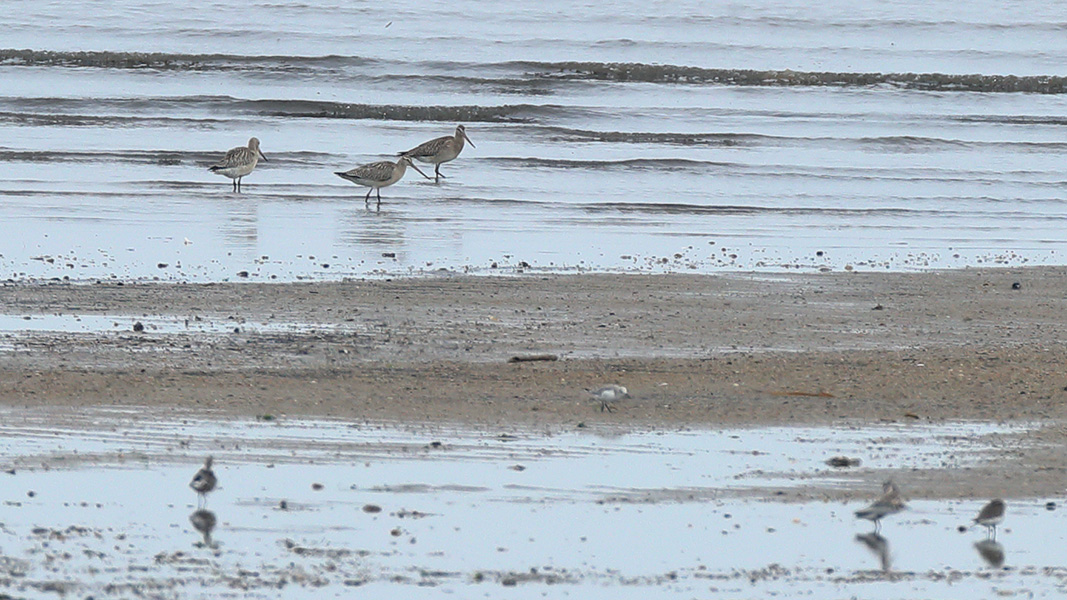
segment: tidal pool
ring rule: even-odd
[[[960,532],[985,501],[911,501],[907,511],[886,518],[878,537],[851,513],[863,503],[783,501],[794,484],[878,490],[869,481],[879,469],[902,466],[954,468],[989,460],[1001,439],[1025,428],[974,423],[841,429],[785,428],[625,433],[473,430],[455,427],[304,421],[264,416],[259,421],[168,416],[152,421],[122,411],[102,409],[72,416],[32,410],[2,411],[3,486],[0,490],[0,593],[14,597],[307,598],[360,596],[369,598],[508,597],[656,598],[663,597],[922,597],[1060,596],[1067,588],[1062,550],[1067,532],[1063,510],[1047,510],[1044,499],[1008,500],[1008,517],[993,544],[981,528]],[[189,480],[206,454],[214,455],[220,484],[200,513]],[[824,460],[839,453],[863,459],[863,465],[849,470],[832,470]]]

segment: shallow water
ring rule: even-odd
[[[1064,264],[1064,186],[1067,42],[1057,7],[1038,2],[972,3],[964,13],[950,2],[702,3],[698,2],[585,4],[546,2],[509,6],[476,2],[355,4],[317,0],[301,3],[209,3],[192,12],[169,0],[73,6],[16,0],[0,5],[5,31],[0,58],[0,214],[7,233],[0,242],[0,276],[15,278],[214,280],[296,280],[450,270],[484,273],[542,270],[697,271],[844,268],[913,269],[995,264]],[[438,186],[414,174],[384,191],[381,212],[365,208],[361,190],[331,174],[451,132],[462,121],[476,146],[442,168],[448,179]],[[205,167],[255,134],[269,160],[247,179],[240,197]]]
[[[767,501],[793,485],[868,487],[871,469],[973,464],[1026,429],[972,424],[842,430],[791,428],[598,435],[594,433],[480,432],[444,427],[417,427],[280,420],[242,422],[176,418],[131,426],[123,412],[95,411],[73,416],[6,410],[0,447],[14,475],[5,475],[0,543],[11,579],[0,579],[6,593],[33,595],[58,587],[79,597],[108,590],[110,598],[154,589],[165,597],[275,597],[280,586],[293,598],[362,594],[370,598],[494,595],[502,585],[514,596],[633,597],[819,595],[895,598],[922,595],[952,598],[985,597],[1004,590],[1045,597],[1063,593],[1067,574],[1062,564],[1063,510],[1046,511],[1043,500],[1009,500],[1009,517],[998,536],[1004,567],[991,567],[974,546],[986,538],[982,531],[957,532],[978,511],[981,501],[911,501],[906,512],[887,518],[879,542],[888,545],[888,566],[856,536],[869,534],[869,526],[851,516],[860,503]],[[217,522],[208,546],[189,522],[197,501],[186,485],[202,455],[214,453],[220,484],[207,503]],[[865,459],[860,470],[831,471],[822,461],[840,452]]]

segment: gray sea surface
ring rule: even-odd
[[[194,281],[327,279],[434,272],[507,273],[517,271],[678,271],[956,268],[983,265],[1063,264],[1067,251],[1067,16],[1056,3],[1026,2],[876,2],[474,2],[229,2],[121,1],[109,3],[7,0],[0,6],[0,279],[48,278]],[[363,204],[364,190],[332,173],[386,158],[434,137],[450,134],[462,122],[475,145],[441,168],[447,178],[437,185],[413,172],[383,192],[381,209]],[[206,167],[256,135],[268,160],[246,179],[240,196]]]

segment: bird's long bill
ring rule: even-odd
[[[476,146],[467,135],[465,131],[463,131],[462,134],[465,139],[472,147],[476,148]]]
[[[257,151],[258,156],[264,161],[268,161],[267,157],[257,148],[256,153]]]
[[[409,163],[411,167],[421,174],[424,178],[429,179],[434,179],[432,178],[431,178],[423,172],[415,165],[413,161]]]

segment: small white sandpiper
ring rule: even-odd
[[[465,126],[461,124],[456,127],[454,135],[435,138],[405,152],[399,153],[398,156],[405,156],[413,158],[421,162],[435,165],[435,182],[439,182],[439,178],[446,178],[439,171],[441,164],[456,159],[464,147],[464,142],[470,143],[472,147],[476,147],[465,132]]]
[[[233,182],[233,192],[240,192],[241,186],[241,179],[252,172],[260,159],[267,161],[260,149],[260,142],[255,136],[249,140],[247,147],[237,147],[229,150],[220,162],[210,167],[209,171],[231,178]]]
[[[594,399],[600,401],[601,405],[601,412],[607,411],[614,412],[616,408],[613,404],[618,400],[631,397],[626,387],[615,384],[611,384],[592,390],[588,391]]]
[[[345,172],[335,172],[339,177],[360,185],[366,186],[370,188],[365,198],[365,204],[369,204],[371,193],[377,191],[377,206],[381,204],[380,188],[389,186],[400,180],[405,173],[406,167],[410,166],[428,179],[430,178],[413,164],[411,157],[403,156],[395,163],[388,161],[382,161],[359,166]]]
[[[198,500],[201,500],[206,507],[207,494],[214,490],[217,484],[217,478],[212,469],[213,460],[213,456],[208,456],[205,460],[203,465],[194,476],[189,485],[193,489],[198,493]],[[198,501],[198,507],[202,505]]]

